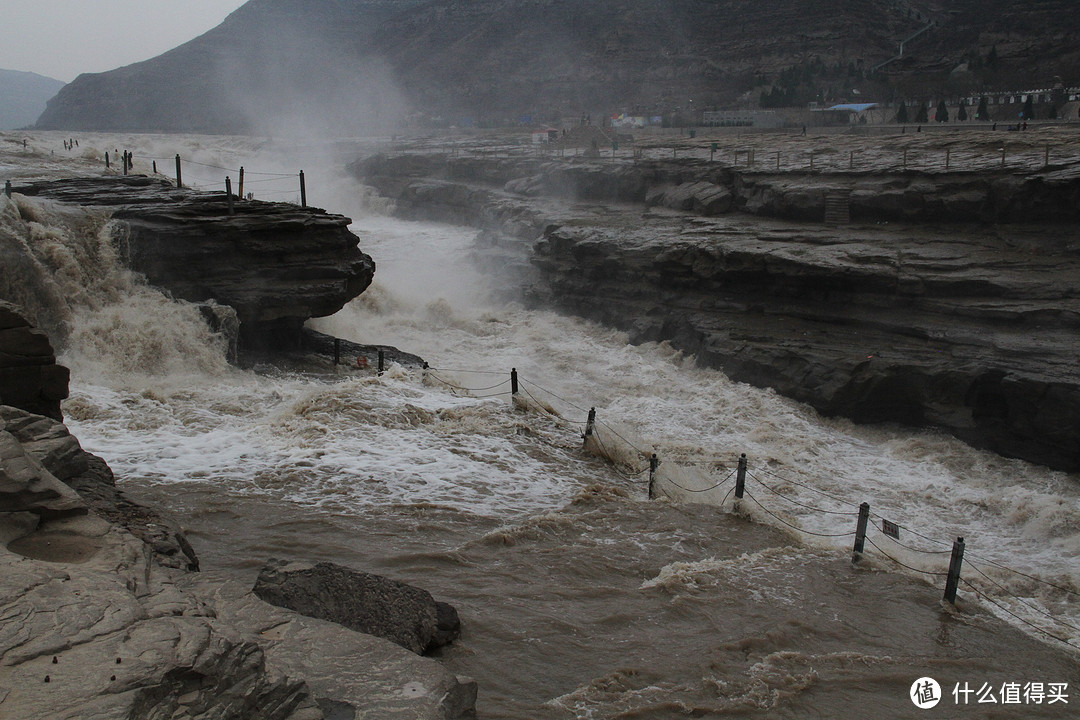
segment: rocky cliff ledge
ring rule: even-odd
[[[371,158],[352,164],[352,172],[396,201],[401,215],[477,225],[502,248],[526,246],[540,279],[531,289],[533,299],[628,330],[633,341],[668,340],[737,380],[770,387],[823,411],[863,422],[890,421],[941,428],[973,444],[1061,469],[1080,470],[1080,375],[1075,362],[1080,316],[1080,248],[1074,230],[1080,207],[1080,172],[1072,165],[1017,172],[751,172],[701,160],[624,162],[404,154]],[[824,223],[831,203],[840,205],[833,222]]]
[[[129,266],[178,298],[195,302],[210,300],[234,308],[240,320],[240,350],[293,348],[299,343],[299,329],[307,318],[331,315],[367,288],[374,274],[374,261],[357,248],[359,239],[348,230],[351,219],[315,208],[302,208],[291,204],[235,200],[231,215],[225,194],[176,189],[166,181],[136,175],[43,182],[14,187],[12,192],[84,206],[105,208],[114,222],[112,228]]]
[[[176,526],[151,509],[130,503],[116,487],[104,461],[84,451],[61,423],[16,407],[0,404],[0,617],[0,718],[127,718],[131,720],[314,720],[353,717],[404,717],[431,720],[475,718],[476,683],[461,681],[438,665],[387,640],[267,604],[237,583],[219,583],[201,576],[193,550]],[[412,618],[394,616],[389,621],[408,623]]]
[[[19,407],[58,420],[62,419],[60,402],[68,396],[69,373],[66,367],[57,364],[53,348],[45,333],[31,326],[14,305],[0,300],[0,403]]]

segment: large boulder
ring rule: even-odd
[[[252,592],[270,604],[294,610],[308,616],[337,623],[354,630],[384,638],[419,654],[433,650],[450,642],[458,636],[460,624],[456,611],[449,604],[436,602],[427,591],[377,575],[356,571],[330,563],[291,563],[269,560],[260,573]]]
[[[266,653],[268,665],[291,677],[304,677],[328,720],[345,720],[353,718],[408,718],[418,720],[476,720],[477,683],[469,678],[455,676],[435,659],[420,656],[386,639],[344,628],[339,623],[313,617],[269,604],[258,598],[238,582],[230,582],[213,590],[213,605],[218,619],[238,629],[247,637],[254,638]],[[206,584],[203,579],[189,575],[188,582]]]

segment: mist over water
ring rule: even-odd
[[[1074,592],[1080,587],[1080,487],[1076,477],[978,451],[944,435],[828,419],[769,391],[738,384],[662,343],[630,346],[624,333],[494,298],[492,279],[471,262],[474,230],[391,219],[370,192],[333,172],[309,171],[309,199],[352,217],[361,248],[377,260],[376,283],[334,317],[311,321],[314,328],[363,343],[391,344],[426,358],[435,374],[393,367],[382,377],[347,366],[313,375],[232,368],[196,310],[119,275],[108,283],[77,279],[92,297],[73,303],[66,316],[71,339],[61,359],[74,370],[65,414],[84,447],[106,458],[127,492],[178,513],[209,571],[251,576],[268,555],[333,560],[423,586],[462,611],[466,635],[441,658],[453,671],[479,679],[481,717],[685,717],[689,712],[861,718],[863,703],[909,713],[908,686],[930,668],[956,682],[988,679],[1080,683],[1075,664],[988,623],[967,586],[969,618],[951,618],[939,604],[941,579],[897,568],[870,548],[860,570],[849,564],[851,537],[824,537],[853,531],[858,502],[905,527],[901,548],[872,528],[868,538],[910,567],[942,572],[953,538],[964,535],[974,572],[964,576],[998,604],[1062,637],[1080,639],[1080,633],[1048,620],[1040,610],[1080,627],[1076,596],[992,566],[999,562]],[[281,171],[296,166],[333,168],[352,158],[267,156],[250,142],[188,137],[183,152],[209,164]],[[730,477],[739,453],[747,453],[752,474],[740,509],[761,525],[732,516],[731,482],[697,493]],[[626,463],[615,467],[580,449],[585,412],[596,406],[601,442]],[[525,391],[553,412],[514,412],[507,394],[510,367],[518,370]],[[4,231],[66,232],[60,219],[17,217],[4,205]],[[699,505],[647,500],[647,463],[638,450],[661,457],[661,493]],[[156,139],[131,137],[137,154],[176,152]],[[99,231],[60,243],[99,242]],[[984,607],[1031,631],[994,605]]]

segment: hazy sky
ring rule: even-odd
[[[0,69],[29,71],[70,83],[81,72],[101,72],[151,58],[194,38],[217,25],[247,0],[0,0]]]

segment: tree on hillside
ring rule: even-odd
[[[984,95],[980,100],[976,113],[976,119],[983,121],[988,121],[990,118],[988,108],[988,103],[987,99]]]
[[[1026,99],[1023,106],[1023,119],[1028,120],[1033,119],[1034,112],[1033,107],[1033,95],[1029,94]]]
[[[928,106],[925,101],[921,103],[917,114],[915,120],[916,123],[928,123]]]
[[[896,115],[895,122],[903,124],[908,122],[908,113],[906,105],[903,101],[901,101]]]
[[[966,110],[967,100],[960,100],[959,107],[957,115],[957,121],[963,122],[968,120],[968,115]]]
[[[949,113],[945,101],[941,100],[937,107],[935,115],[935,121],[940,122],[949,122]]]

